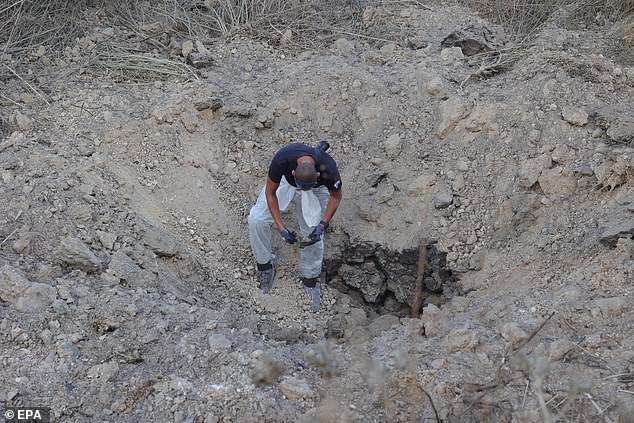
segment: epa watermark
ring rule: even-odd
[[[4,418],[6,423],[52,423],[51,418],[50,408],[46,407],[5,407],[2,415]]]

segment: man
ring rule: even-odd
[[[275,274],[275,268],[271,262],[272,256],[271,224],[275,224],[282,239],[289,244],[299,244],[300,252],[300,273],[304,287],[312,300],[312,311],[319,311],[320,291],[319,277],[321,272],[324,249],[323,239],[329,223],[336,211],[342,198],[342,183],[336,163],[326,151],[330,145],[323,140],[317,148],[297,143],[285,146],[275,154],[270,164],[266,183],[248,217],[250,242],[257,263],[256,280],[261,290],[266,293],[270,290]],[[286,227],[282,218],[282,212],[286,210],[291,202],[295,205],[301,235],[309,241],[298,241],[297,234]]]

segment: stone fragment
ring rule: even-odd
[[[447,61],[458,61],[464,59],[464,54],[461,48],[457,47],[448,47],[450,48],[445,48],[441,50],[441,52],[440,56],[442,60]]]
[[[479,338],[477,332],[468,328],[457,328],[452,330],[447,336],[444,341],[450,352],[467,351],[474,351],[479,343]]]
[[[385,146],[385,152],[389,159],[395,159],[401,153],[402,149],[402,142],[400,134],[396,133],[389,136],[386,141]]]
[[[574,194],[577,188],[577,181],[575,175],[570,169],[559,167],[555,168],[544,170],[538,179],[539,184],[544,194],[550,197],[552,196],[556,197],[567,196]]]
[[[181,52],[182,56],[186,58],[192,53],[194,49],[194,45],[192,41],[190,40],[186,40],[182,45]]]
[[[86,273],[100,272],[102,267],[102,262],[90,249],[87,245],[77,238],[65,238],[61,243],[56,253],[58,262],[59,260],[63,265],[85,271]]]
[[[453,194],[447,191],[439,191],[434,197],[433,201],[433,205],[435,209],[440,209],[448,207],[453,201]]]
[[[86,376],[90,379],[97,379],[103,382],[110,381],[116,376],[119,371],[119,366],[116,360],[111,360],[104,363],[94,365],[87,370]]]
[[[4,265],[0,270],[0,300],[14,304],[26,289],[31,286],[31,282],[27,278],[24,272],[9,265]]]
[[[148,246],[156,255],[164,257],[174,257],[178,252],[178,248],[177,243],[170,234],[159,228],[148,223],[141,224],[141,239],[144,245]]]
[[[469,112],[470,112],[468,104],[462,99],[456,96],[453,96],[440,103],[438,110],[438,125],[435,133],[442,139],[446,137],[450,132],[454,130],[458,123],[463,119],[468,116]]]
[[[545,169],[549,169],[552,165],[552,161],[551,156],[547,154],[544,154],[537,157],[526,160],[520,163],[517,175],[519,187],[523,189],[529,189],[537,182],[541,174]]]
[[[380,316],[376,318],[369,324],[369,328],[370,332],[373,336],[379,336],[383,332],[388,330],[397,325],[400,325],[400,320],[397,316],[389,314],[385,314]]]
[[[349,40],[344,38],[340,38],[334,42],[334,48],[338,51],[344,53],[349,53],[354,51],[355,50],[355,46],[353,42]]]
[[[585,110],[581,108],[575,108],[569,106],[562,108],[562,118],[567,122],[575,126],[583,126],[587,124],[589,116]]]
[[[500,333],[505,340],[512,343],[515,343],[524,339],[528,336],[525,331],[516,324],[512,322],[507,322],[500,327],[499,330]]]
[[[424,76],[423,75],[422,84],[426,92],[431,96],[437,96],[444,91],[444,84],[442,79],[440,76],[433,74],[429,74]]]
[[[605,245],[611,247],[615,247],[619,239],[634,239],[634,219],[626,215],[621,216],[617,214],[615,214],[610,221],[605,222],[601,229],[602,233],[600,238],[600,242]]]
[[[303,379],[297,378],[291,376],[287,376],[281,381],[280,385],[280,389],[285,396],[290,400],[294,401],[298,401],[303,399],[313,397],[313,391],[307,382]]]
[[[16,310],[27,313],[35,313],[45,311],[48,309],[56,298],[56,289],[52,286],[41,283],[33,283],[30,287],[25,290],[15,304]]]
[[[232,348],[232,344],[231,340],[227,339],[223,334],[212,334],[208,336],[207,342],[208,340],[208,345],[211,351],[216,354],[221,353],[229,352]]]
[[[10,116],[10,122],[15,125],[19,128],[21,132],[25,133],[29,133],[33,130],[34,126],[32,119],[18,111]]]

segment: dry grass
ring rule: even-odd
[[[118,82],[124,82],[143,83],[161,80],[174,79],[198,79],[197,74],[188,66],[181,62],[138,54],[120,53],[122,54],[111,54],[101,56],[99,61],[92,65],[92,68],[104,73],[109,77]]]
[[[50,0],[46,1],[38,0],[10,0],[6,6],[0,6],[0,43],[2,47],[1,57],[7,54],[18,54],[26,52],[45,44],[52,50],[60,50],[81,33],[80,24],[87,8],[88,0]]]
[[[532,36],[546,24],[552,22],[560,26],[585,27],[592,25],[613,25],[622,35],[623,39],[629,43],[633,42],[634,32],[634,0],[501,0],[458,0],[458,2],[477,11],[485,17],[502,25],[515,36],[522,39]]]

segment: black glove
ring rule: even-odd
[[[326,230],[327,224],[326,222],[322,221],[314,228],[314,229],[309,236],[310,241],[304,245],[307,246],[312,245],[320,241],[323,237]]]
[[[297,241],[297,237],[295,232],[292,232],[285,228],[280,232],[280,234],[286,243],[293,244]]]

